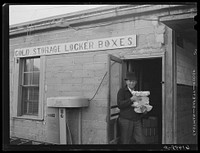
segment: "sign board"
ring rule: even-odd
[[[14,50],[14,57],[26,57],[37,56],[48,55],[59,54],[75,52],[95,51],[100,50],[105,50],[121,48],[134,47],[136,47],[136,35],[127,35],[129,36],[114,37],[99,39],[95,39],[91,40],[74,42],[58,44],[49,45],[33,47],[17,49]]]

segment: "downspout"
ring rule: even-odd
[[[81,144],[82,144],[82,109],[81,107],[79,111],[78,122],[79,122],[78,125],[78,143]]]

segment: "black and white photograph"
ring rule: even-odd
[[[159,3],[95,4],[17,4],[6,4],[9,9],[8,14],[9,25],[7,38],[8,44],[7,50],[8,54],[7,78],[8,82],[8,100],[2,101],[9,107],[2,112],[7,114],[8,127],[3,129],[8,132],[8,144],[3,144],[3,150],[53,150],[59,150],[63,151],[70,150],[100,150],[104,151],[111,150],[136,150],[147,151],[151,150],[172,151],[185,151],[198,150],[198,104],[197,37],[197,23],[196,19],[197,13],[197,3],[193,2],[171,3]]]

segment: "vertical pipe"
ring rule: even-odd
[[[79,115],[78,118],[79,116],[78,120],[79,124],[78,122],[78,143],[81,144],[82,144],[82,109],[81,107],[79,111]]]
[[[107,72],[108,76],[108,87],[107,102],[107,115],[106,119],[107,125],[107,140],[106,141],[108,145],[110,143],[109,139],[110,140],[109,132],[110,128],[109,130],[110,120],[110,94],[111,80],[111,56],[109,53],[107,61],[107,68],[108,74]]]
[[[172,75],[173,81],[173,112],[172,110],[173,114],[173,144],[176,144],[177,142],[177,82],[176,84],[177,80],[177,62],[176,58],[177,60],[176,55],[176,34],[174,30],[172,32],[172,38],[173,36],[172,41],[173,39],[172,44],[172,67],[173,65],[172,70],[173,74],[172,72],[173,77]]]
[[[59,108],[59,121],[60,135],[60,144],[67,144],[67,137],[66,128],[67,130],[66,123],[66,109],[64,108]]]

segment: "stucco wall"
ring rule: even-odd
[[[74,29],[65,29],[22,36],[10,39],[10,90],[11,130],[11,136],[16,136],[24,138],[30,138],[35,140],[46,141],[46,100],[44,100],[44,121],[38,121],[22,119],[14,119],[12,118],[14,106],[13,105],[13,78],[16,77],[13,70],[14,65],[13,54],[14,49],[28,47],[60,43],[80,41],[91,39],[95,39],[113,37],[135,34],[137,35],[137,47],[133,48],[116,49],[112,50],[88,52],[82,53],[75,53],[56,55],[48,56],[44,57],[46,62],[45,67],[45,80],[44,85],[46,89],[45,93],[45,98],[56,96],[83,96],[88,98],[92,98],[107,70],[107,55],[112,54],[121,58],[128,55],[151,54],[157,52],[161,52],[165,51],[165,42],[164,37],[165,31],[165,27],[162,23],[158,23],[155,21],[150,21],[140,20],[125,22],[121,19],[121,23],[111,24],[104,26],[91,27],[75,31]],[[106,119],[107,113],[108,75],[107,74],[96,96],[90,103],[89,107],[82,110],[82,140],[83,144],[97,144],[106,143],[107,127]]]

